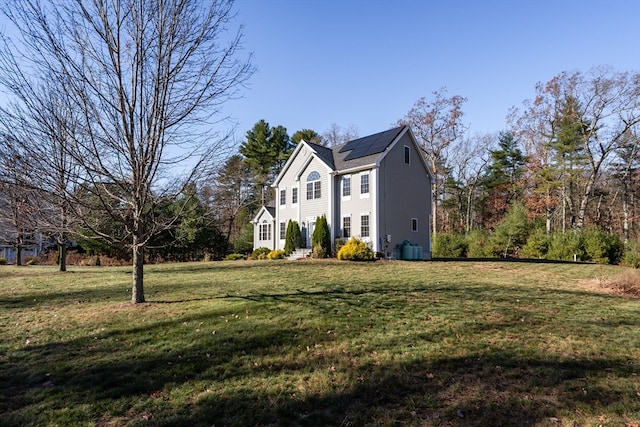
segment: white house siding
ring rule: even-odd
[[[336,181],[336,193],[337,207],[334,218],[336,232],[335,237],[343,238],[343,219],[346,215],[351,218],[351,236],[360,238],[364,241],[371,244],[372,249],[377,250],[376,243],[376,230],[375,225],[376,215],[374,207],[377,198],[375,193],[377,178],[377,169],[365,169],[367,170],[357,171],[345,174],[351,176],[351,196],[347,198],[342,197],[342,177],[338,177]],[[361,232],[361,215],[369,215],[370,227],[370,233],[369,237],[362,237]],[[363,174],[369,174],[369,193],[365,195],[361,194],[360,176]]]
[[[408,239],[412,244],[417,244],[423,247],[422,259],[429,259],[431,255],[431,246],[429,229],[431,205],[430,201],[431,185],[429,174],[419,157],[421,153],[417,152],[417,148],[411,141],[409,135],[405,134],[402,139],[398,141],[380,163],[379,178],[379,214],[378,233],[381,238],[387,235],[391,235],[391,241],[384,244],[381,251],[394,258],[400,258],[396,247]],[[410,147],[410,164],[406,164],[404,158],[404,146]],[[416,218],[418,222],[418,232],[412,231],[411,222],[412,218]]]
[[[274,238],[277,232],[277,227],[274,223],[273,219],[266,209],[263,208],[256,219],[255,223],[256,225],[254,229],[254,249],[264,247],[271,249],[275,249]],[[266,239],[261,239],[260,230],[260,224],[271,224],[271,233],[270,238]]]
[[[330,229],[332,225],[329,210],[329,203],[332,187],[330,183],[331,178],[330,169],[325,163],[314,157],[308,148],[304,147],[290,165],[278,183],[277,190],[278,196],[281,189],[286,189],[287,198],[285,207],[279,207],[279,196],[276,211],[276,227],[279,233],[280,222],[286,223],[290,220],[295,220],[302,229],[304,237],[307,237],[305,244],[309,246],[310,238],[317,217],[326,214]],[[314,171],[320,175],[320,198],[307,200],[307,177]],[[292,191],[293,187],[298,187],[298,203],[294,206],[292,202]],[[282,250],[286,241],[280,240],[278,235],[276,239],[276,246]]]
[[[301,201],[300,205],[299,222],[301,228],[304,228],[302,237],[306,237],[306,245],[310,247],[311,238],[315,225],[316,218],[326,214],[330,230],[332,226],[329,209],[329,202],[331,194],[331,190],[330,181],[332,177],[328,168],[322,161],[314,158],[306,167],[300,175]],[[315,171],[320,174],[321,190],[321,197],[317,199],[307,199],[307,193],[306,188],[308,175]]]

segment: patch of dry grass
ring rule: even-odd
[[[611,279],[601,279],[599,282],[600,287],[607,289],[619,294],[635,297],[640,297],[640,270],[629,270]]]

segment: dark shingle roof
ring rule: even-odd
[[[404,126],[402,126],[361,138],[356,139],[332,148],[334,164],[334,169],[338,171],[373,164],[379,159],[382,154],[404,129]]]
[[[335,170],[335,165],[333,153],[331,148],[326,147],[316,144],[312,143],[308,143],[309,146],[316,151],[318,157],[332,169]]]

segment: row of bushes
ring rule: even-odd
[[[580,231],[558,232],[547,235],[543,229],[536,229],[523,240],[505,238],[499,233],[488,234],[481,230],[475,230],[466,235],[455,233],[439,233],[434,236],[433,247],[433,256],[448,258],[466,257],[471,258],[491,258],[496,257],[529,258],[553,260],[580,261],[589,261],[604,264],[622,264],[640,268],[640,244],[634,243],[625,246],[617,236],[593,227],[590,227]]]
[[[340,260],[365,261],[374,260],[376,256],[369,246],[362,241],[356,238],[352,238],[346,242],[341,241],[337,249],[337,258]],[[265,247],[255,249],[248,257],[242,254],[230,254],[224,259],[229,261],[249,259],[256,260],[272,260],[285,258],[287,254],[285,250],[272,250]],[[314,249],[314,258],[324,258],[326,257],[323,245],[318,244]],[[315,255],[318,254],[322,256]]]

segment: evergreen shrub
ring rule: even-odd
[[[353,237],[342,246],[339,251],[336,257],[340,260],[361,261],[369,261],[375,259],[375,254],[367,244],[357,238]]]
[[[626,245],[622,259],[622,264],[629,267],[636,268],[636,269],[640,268],[640,241],[634,241],[630,242]]]
[[[322,258],[331,256],[331,237],[329,228],[328,223],[326,219],[326,215],[321,215],[316,221],[315,228],[313,232],[312,239],[312,247],[314,250],[314,258],[322,257]],[[322,249],[321,251],[316,251],[315,249],[317,245],[320,245]],[[317,254],[321,254],[324,256],[316,256],[316,252]]]
[[[484,230],[479,229],[475,229],[468,233],[465,237],[467,248],[467,257],[472,258],[488,258],[492,257],[491,249],[489,245],[489,238],[487,234]]]
[[[578,261],[585,261],[585,256],[584,247],[580,233],[570,231],[563,233],[553,233],[548,251],[545,259],[573,261],[575,254]]]
[[[546,230],[542,228],[538,228],[531,234],[522,249],[521,256],[527,258],[545,259],[549,250],[551,242],[551,238],[547,235]]]
[[[460,258],[466,256],[468,247],[467,245],[467,241],[463,235],[455,232],[436,233],[433,240],[433,257],[444,258]]]
[[[6,265],[7,263],[7,259],[5,258],[1,258],[0,256],[0,265]]]
[[[582,231],[582,237],[586,260],[593,261],[602,264],[619,264],[624,247],[618,236],[606,232],[596,227],[589,227]]]
[[[302,236],[300,228],[296,221],[289,220],[286,231],[285,244],[284,251],[286,255],[289,255],[302,246]]]
[[[246,258],[247,257],[243,254],[237,253],[231,253],[233,254],[229,254],[223,259],[227,261],[245,260]]]

